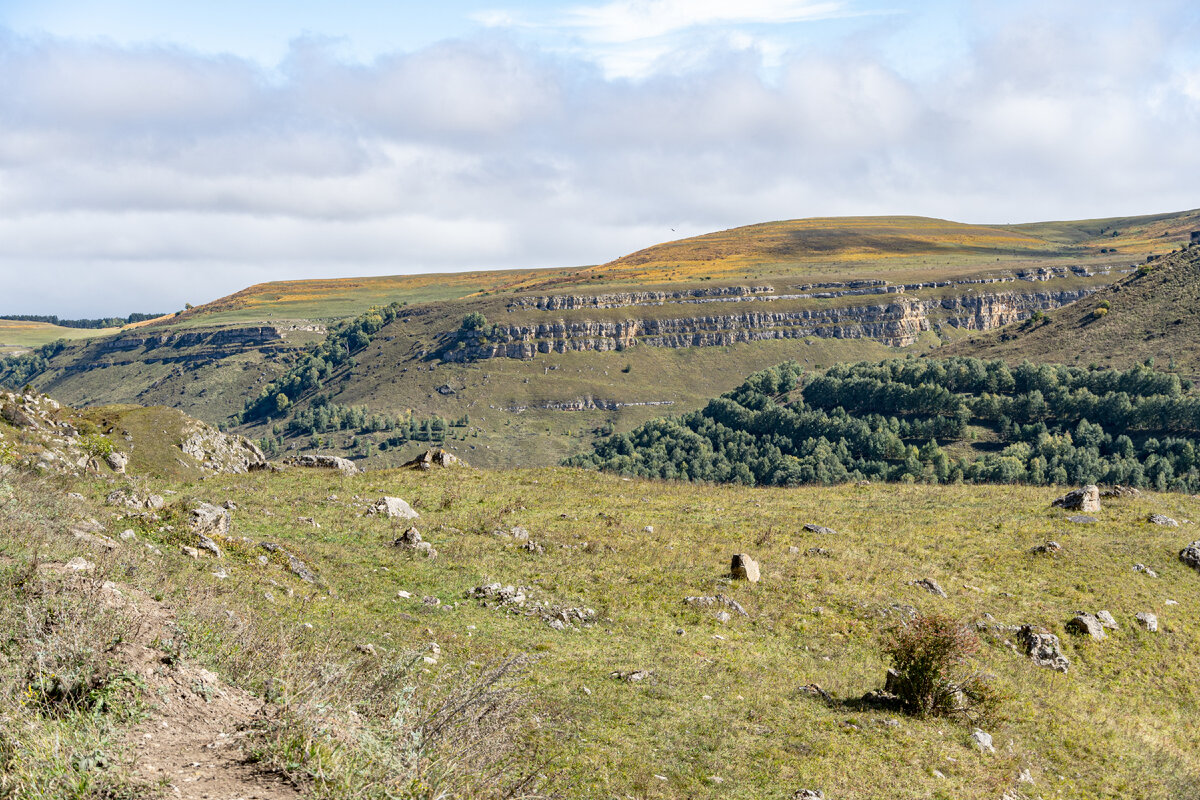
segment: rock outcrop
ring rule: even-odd
[[[1074,490],[1058,498],[1052,502],[1051,507],[1059,507],[1064,509],[1089,513],[1099,512],[1101,509],[1099,488],[1095,485],[1088,485],[1078,489]]]
[[[1037,310],[1050,310],[1090,294],[1090,289],[1074,289],[1055,292],[1009,292],[990,294],[971,294],[926,300],[897,295],[886,303],[794,310],[746,310],[741,313],[657,318],[644,317],[610,321],[562,319],[526,324],[497,324],[486,332],[458,332],[439,354],[444,361],[463,362],[499,358],[529,359],[538,354],[590,351],[606,352],[636,345],[671,348],[723,346],[749,342],[811,337],[846,339],[874,339],[892,347],[909,346],[936,324],[972,330],[987,330],[1030,317]],[[609,308],[606,302],[622,295],[591,298],[573,297],[562,308]],[[724,299],[732,301],[759,301],[816,296],[802,295],[765,297],[740,295]],[[559,298],[538,298],[549,310]]]
[[[304,454],[287,458],[282,462],[288,465],[305,468],[313,468],[334,469],[344,474],[351,475],[357,474],[359,470],[355,464],[347,459],[335,456],[325,455]]]

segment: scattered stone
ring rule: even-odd
[[[413,596],[410,592],[403,590],[399,590],[397,593],[397,597],[404,599],[409,599]]]
[[[1022,768],[1018,773],[1016,780],[1019,783],[1035,784],[1035,782],[1029,768]]]
[[[925,590],[939,597],[944,598],[948,596],[944,589],[933,579],[926,578],[915,581],[911,581],[910,585],[916,586]]]
[[[401,465],[401,468],[427,470],[438,467],[467,466],[459,458],[441,448],[434,448],[425,451],[415,458]]]
[[[65,565],[67,569],[78,572],[87,572],[91,571],[95,568],[95,564],[81,557],[75,557],[67,561]]]
[[[212,573],[216,578],[221,579],[225,579],[229,577],[229,573],[227,571],[224,567],[220,567]]]
[[[1114,485],[1113,487],[1107,488],[1100,493],[1101,498],[1133,498],[1138,497],[1142,494],[1138,489],[1133,487],[1120,485]]]
[[[542,555],[545,551],[544,547],[540,544],[535,542],[530,541],[521,545],[520,549],[530,552],[537,555]]]
[[[652,534],[654,533],[654,526],[652,525],[646,525],[648,526],[644,526],[643,531],[647,533]]]
[[[1097,523],[1100,521],[1095,517],[1084,515],[1075,515],[1067,517],[1067,521],[1077,524],[1092,524]]]
[[[799,554],[800,550],[798,546],[789,546],[787,552],[792,555]]]
[[[795,792],[792,796],[792,800],[825,800],[825,796],[822,791],[811,789],[802,789]]]
[[[115,472],[121,474],[125,473],[129,460],[127,455],[118,451],[114,451],[109,453],[105,456],[105,460],[109,467]]]
[[[356,645],[355,650],[360,653],[374,657],[379,656],[373,644],[369,643],[362,644]]]
[[[284,463],[293,466],[305,468],[315,468],[334,469],[346,475],[354,475],[360,471],[356,465],[347,459],[335,456],[325,455],[303,454],[284,459]]]
[[[1049,541],[1044,544],[1037,546],[1031,549],[1031,552],[1037,554],[1053,554],[1059,552],[1061,549],[1061,545],[1054,541]]]
[[[1139,563],[1133,566],[1135,572],[1143,573],[1149,577],[1154,578],[1158,577],[1157,573],[1152,569],[1143,564]]]
[[[815,696],[818,696],[827,702],[833,702],[833,696],[816,683],[813,683],[800,687],[799,691]]]
[[[734,579],[742,579],[754,583],[760,581],[760,571],[758,563],[746,554],[733,554],[731,562],[731,574]]]
[[[813,523],[808,523],[803,526],[803,530],[808,532],[825,535],[837,535],[837,533],[834,529]]]
[[[1036,631],[1032,626],[1026,625],[1021,627],[1017,633],[1018,638],[1024,645],[1026,649],[1026,654],[1037,666],[1049,668],[1059,672],[1066,673],[1069,668],[1069,660],[1061,653],[1059,640],[1057,636],[1049,633]]]
[[[732,616],[727,612],[723,610],[721,610],[715,613],[715,619],[722,624],[726,624],[732,620]]]
[[[228,536],[231,528],[231,515],[227,509],[208,503],[202,503],[191,510],[189,523],[191,530],[195,533],[205,536],[217,535],[222,536]]]
[[[1115,630],[1119,630],[1119,627],[1113,615],[1107,610],[1101,610],[1096,613],[1096,617],[1104,628]]]
[[[422,600],[422,604],[428,607],[432,607],[436,608],[441,606],[441,599],[435,596],[423,596]]]
[[[1173,527],[1178,527],[1180,523],[1176,520],[1161,514],[1155,513],[1149,515],[1147,521],[1152,524]]]
[[[629,683],[638,683],[646,680],[652,677],[654,673],[650,670],[638,670],[629,672],[613,671],[609,677],[613,679]]]
[[[1169,606],[1174,606],[1179,605],[1178,601],[1176,601],[1172,599],[1168,599],[1164,601],[1164,603]]]
[[[118,534],[119,538],[124,541],[134,541],[137,537],[135,532],[131,529],[127,529]]]
[[[520,542],[528,541],[530,535],[528,530],[522,526],[516,526],[510,529],[509,534],[515,541],[522,541]]]
[[[200,552],[195,548],[188,546],[181,546],[180,551],[183,554],[193,559],[200,559]]]
[[[1140,626],[1149,632],[1157,632],[1158,628],[1158,621],[1156,615],[1150,612],[1139,612],[1134,616]]]
[[[814,547],[805,551],[805,554],[809,556],[819,556],[821,557],[832,558],[833,554],[831,550],[819,547]]]
[[[309,583],[317,583],[317,577],[307,566],[302,560],[291,554],[288,554],[289,566],[290,570],[299,578],[303,581]]]
[[[1179,557],[1184,564],[1200,571],[1200,540],[1193,542],[1181,551]]]
[[[76,541],[92,547],[104,550],[112,550],[118,547],[117,542],[106,536],[100,535],[84,530],[76,528],[71,531]]]
[[[209,537],[202,534],[198,534],[198,545],[199,549],[205,550],[214,554],[215,557],[220,558],[222,557],[221,550],[214,540]]]
[[[713,596],[691,596],[684,599],[685,604],[697,607],[711,607],[722,606],[731,610],[744,617],[748,617],[748,614],[742,605],[736,601],[723,595],[718,594]]]
[[[1078,612],[1064,627],[1070,633],[1083,636],[1088,636],[1094,640],[1099,641],[1105,639],[1104,627],[1096,615],[1084,612]]]
[[[993,745],[993,740],[991,735],[985,732],[980,729],[976,728],[971,735],[971,739],[975,745],[981,752],[994,754],[996,751]]]
[[[1101,511],[1099,488],[1095,485],[1087,485],[1079,489],[1074,490],[1053,501],[1051,507],[1060,507],[1066,510],[1080,511],[1088,513],[1093,513]]]
[[[367,509],[366,515],[371,516],[381,515],[391,518],[416,519],[420,516],[404,499],[383,496]]]

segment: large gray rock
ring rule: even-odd
[[[731,562],[731,574],[733,578],[746,580],[752,583],[760,581],[760,571],[758,563],[747,554],[733,554]]]
[[[189,524],[192,532],[206,536],[218,535],[225,536],[229,535],[231,524],[231,515],[227,509],[208,503],[201,503],[190,512]]]
[[[1174,519],[1161,514],[1156,513],[1149,516],[1147,521],[1152,524],[1173,527],[1178,527],[1179,523]]]
[[[420,515],[405,501],[399,498],[383,496],[368,508],[366,514],[370,516],[385,516],[390,518],[411,519],[417,519]]]
[[[1049,668],[1059,672],[1066,673],[1069,668],[1069,662],[1065,655],[1061,653],[1059,640],[1056,635],[1035,630],[1032,626],[1026,625],[1020,628],[1017,635],[1026,648],[1026,655],[1038,666]]]
[[[299,467],[314,468],[334,469],[344,474],[351,475],[356,474],[360,471],[355,464],[347,459],[335,456],[306,454],[291,457],[284,460],[285,464]]]
[[[1140,626],[1149,632],[1157,632],[1158,628],[1158,621],[1156,615],[1150,612],[1138,612],[1135,616],[1136,621]]]
[[[1088,485],[1078,489],[1074,490],[1053,501],[1052,506],[1061,508],[1089,513],[1099,512],[1101,510],[1099,489],[1096,485]]]
[[[1066,624],[1065,628],[1069,633],[1088,636],[1094,640],[1102,640],[1106,637],[1103,624],[1097,616],[1086,612],[1079,612]]]
[[[825,535],[837,535],[837,532],[833,529],[820,525],[812,523],[808,523],[803,526],[803,530],[814,533]]]
[[[1181,551],[1179,557],[1183,563],[1195,569],[1200,570],[1200,540],[1193,542]]]
[[[118,451],[113,451],[105,456],[105,460],[108,465],[115,473],[125,474],[129,459],[127,455]]]

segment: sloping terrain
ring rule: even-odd
[[[1200,244],[1143,264],[1141,269],[1094,295],[1049,315],[1041,324],[1011,326],[953,345],[948,351],[1016,361],[1024,359],[1082,365],[1095,364],[1108,367],[1127,367],[1152,359],[1161,367],[1173,362],[1187,376],[1200,377],[1200,297]]]
[[[686,412],[738,384],[747,373],[790,359],[807,366],[924,353],[968,335],[1055,311],[1130,273],[1145,258],[1188,240],[1195,212],[1158,217],[1027,226],[982,226],[904,217],[801,220],[752,226],[657,246],[601,267],[263,284],[154,324],[84,344],[53,345],[0,367],[0,381],[17,388],[27,382],[77,405],[125,403],[173,406],[213,424],[236,425],[246,405],[306,364],[311,349],[335,336],[339,325],[361,319],[372,305],[401,307],[398,318],[370,337],[370,345],[346,340],[352,358],[323,367],[319,391],[313,382],[270,419],[256,417],[239,429],[277,450],[331,450],[381,466],[398,465],[428,444],[428,437],[400,437],[394,429],[458,420],[444,444],[478,465],[548,465],[585,449],[599,431],[627,430],[665,411]],[[386,427],[292,424],[318,415],[321,404],[357,409],[355,417],[392,419]]]
[[[1172,800],[1200,794],[1197,665],[1200,651],[1200,574],[1179,556],[1197,534],[1200,501],[1186,494],[1106,497],[1092,524],[1077,523],[1050,503],[1062,489],[996,486],[856,485],[787,489],[699,486],[560,469],[487,471],[462,468],[345,474],[308,468],[211,476],[202,481],[90,476],[71,482],[0,472],[0,520],[12,534],[0,540],[0,606],[10,632],[0,670],[0,731],[6,744],[3,788],[19,797],[66,796],[66,787],[106,797],[235,796],[414,797],[526,797],[790,798],[805,790],[852,800],[938,796],[968,799],[1121,797]],[[991,686],[998,705],[943,717],[913,714],[886,692],[886,637],[934,614],[960,621],[980,642],[964,666]],[[413,520],[366,513],[383,496],[404,498],[420,515]],[[116,490],[157,493],[167,501],[155,511],[106,500]],[[757,582],[730,576],[731,554],[753,558]],[[1092,636],[1072,620],[1081,611],[1112,622]],[[492,666],[524,663],[496,685]],[[30,581],[31,564],[63,564]],[[1178,524],[1150,524],[1151,514],[1168,515]],[[137,605],[106,604],[116,593]]]

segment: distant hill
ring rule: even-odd
[[[77,406],[123,403],[167,406],[254,437],[271,453],[324,450],[356,458],[373,468],[399,465],[435,440],[476,466],[556,464],[611,430],[626,432],[664,413],[688,413],[742,382],[747,374],[791,359],[811,371],[838,363],[932,354],[970,335],[1059,310],[1128,275],[1149,257],[1164,255],[1188,243],[1200,214],[1192,211],[1144,217],[1010,225],[976,225],[919,217],[820,218],[769,222],[659,244],[598,266],[262,283],[180,313],[85,342],[57,343],[51,331],[22,347],[33,351],[0,363],[0,383],[17,389],[27,383]],[[376,324],[370,311],[394,306],[396,314]]]
[[[1195,245],[1143,265],[1141,269],[1091,296],[1046,315],[1045,320],[1022,322],[954,344],[947,352],[1003,359],[1013,363],[1025,359],[1073,364],[1128,367],[1153,358],[1160,368],[1171,364],[1191,377],[1200,374],[1200,245]]]

